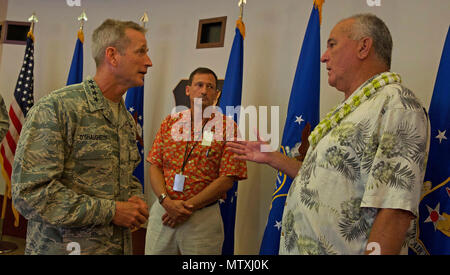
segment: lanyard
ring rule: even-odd
[[[195,142],[188,154],[188,148],[189,142],[187,141],[186,145],[185,152],[184,156],[181,170],[181,174],[183,174],[185,167],[187,163],[192,152],[196,146],[197,146],[198,142]],[[209,120],[209,119],[203,124],[202,129],[202,135],[205,126]]]

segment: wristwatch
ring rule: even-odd
[[[162,203],[167,196],[167,194],[163,193],[158,197],[158,199],[160,204],[162,204]]]

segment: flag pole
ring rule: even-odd
[[[39,22],[36,16],[35,12],[33,12],[32,16],[29,18],[28,19],[29,22],[31,22],[30,31],[28,31],[32,34],[34,34],[34,29],[35,23]]]
[[[142,25],[145,29],[146,26],[146,23],[150,21],[149,20],[147,12],[144,12],[144,14],[140,19],[141,23],[142,21]]]
[[[17,244],[13,243],[14,242],[3,241],[3,228],[6,211],[8,197],[11,190],[8,189],[8,185],[11,185],[7,183],[6,185],[5,183],[5,190],[3,198],[2,207],[2,211],[0,219],[0,254],[4,254],[13,252],[18,248]],[[28,21],[31,22],[30,31],[29,29],[29,34],[34,41],[34,36],[33,36],[35,24],[35,23],[39,22],[34,11],[32,15],[32,16],[28,18]],[[6,179],[9,180],[11,179]]]
[[[14,252],[18,247],[15,243],[7,241],[3,241],[3,229],[5,212],[7,205],[7,187],[5,184],[5,192],[3,198],[2,215],[0,219],[0,255],[3,254]]]
[[[238,6],[239,4],[240,10],[240,14],[239,18],[242,20],[243,19],[244,5],[246,4],[246,0],[240,0]]]
[[[72,60],[70,67],[67,81],[66,85],[70,85],[80,83],[83,81],[83,56],[84,34],[84,28],[85,24],[88,20],[85,10],[84,9],[79,17],[78,15],[78,20],[80,25],[77,34],[77,38],[74,52]]]
[[[144,12],[143,16],[138,20],[141,22],[142,22],[142,27],[145,28],[146,28],[146,23],[150,22],[149,21],[149,18],[147,12]],[[142,227],[143,226],[131,229],[131,233],[133,233],[140,229],[140,228],[144,228]],[[139,124],[137,120],[136,121],[136,126],[139,127]],[[143,85],[142,88],[143,90]]]
[[[78,21],[80,21],[80,30],[83,31],[84,29],[84,25],[86,21],[88,21],[87,15],[86,14],[84,9],[82,13],[78,18]]]
[[[82,14],[78,17],[78,21],[80,21],[80,28],[78,32],[78,37],[82,44],[83,43],[84,45],[84,26],[86,21],[88,21],[88,19],[85,10],[83,10]]]
[[[235,107],[241,105],[242,98],[242,94],[244,51],[245,26],[242,20],[244,7],[246,0],[240,0],[238,5],[240,8],[240,15],[236,22],[235,34],[229,56],[228,63],[222,88],[221,95],[218,104],[224,115],[226,115],[225,109],[229,106]],[[221,216],[223,222],[224,232],[224,238],[222,248],[222,255],[234,255],[235,241],[236,216],[238,192],[238,181],[233,181],[233,185],[226,193],[226,198],[219,199]],[[237,124],[239,123],[239,111],[230,118]]]

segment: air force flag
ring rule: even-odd
[[[319,119],[320,70],[320,15],[319,11],[321,4],[315,4],[312,10],[304,39],[291,92],[280,152],[293,158],[300,145],[301,141],[302,131],[308,122],[313,129],[318,123]],[[260,255],[278,255],[281,229],[281,223],[286,197],[292,181],[285,173],[278,172],[278,175],[267,224],[264,234],[260,250]]]
[[[429,114],[431,126],[431,135],[430,150],[425,178],[425,184],[430,190],[423,195],[419,207],[419,215],[417,223],[418,242],[423,246],[425,253],[434,255],[439,254],[450,255],[450,140],[447,138],[450,133],[450,111],[449,107],[450,101],[450,27],[449,27],[437,76],[429,110]]]

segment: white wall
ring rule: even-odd
[[[6,2],[2,0],[0,4],[0,16],[7,5],[6,20],[25,21],[34,10],[40,20],[36,28],[35,73],[35,98],[38,99],[65,84],[73,52],[78,26],[77,18],[85,8],[89,19],[85,28],[86,39],[85,48],[85,76],[94,74],[95,66],[90,54],[90,37],[93,30],[107,17],[137,21],[144,11],[148,11],[150,17],[148,38],[151,58],[154,65],[146,76],[145,97],[145,151],[148,152],[161,121],[171,110],[174,105],[172,90],[181,78],[187,78],[190,72],[198,66],[209,66],[223,79],[234,34],[235,21],[239,15],[238,0],[130,0],[126,1],[114,0],[82,1],[82,7],[68,7],[65,0],[17,0]],[[280,139],[283,130],[288,100],[301,46],[312,5],[313,0],[249,0],[244,13],[247,35],[245,41],[244,66],[243,105],[280,106]],[[381,7],[369,7],[364,0],[329,0],[324,4],[321,40],[323,53],[329,33],[338,20],[356,13],[371,12],[382,18],[390,28],[394,41],[392,70],[401,74],[406,85],[413,90],[428,108],[449,22],[450,1],[446,0],[381,0]],[[266,223],[275,180],[275,172],[270,168],[249,163],[248,168],[249,179],[240,183],[239,188],[236,228],[236,254],[257,254]],[[4,45],[0,50],[0,92],[9,106],[23,56],[24,46]],[[228,16],[224,48],[195,49],[199,19]],[[321,67],[321,116],[343,99],[343,95],[327,85],[326,67]],[[148,182],[145,189],[150,190]],[[147,196],[152,200],[150,191]]]

